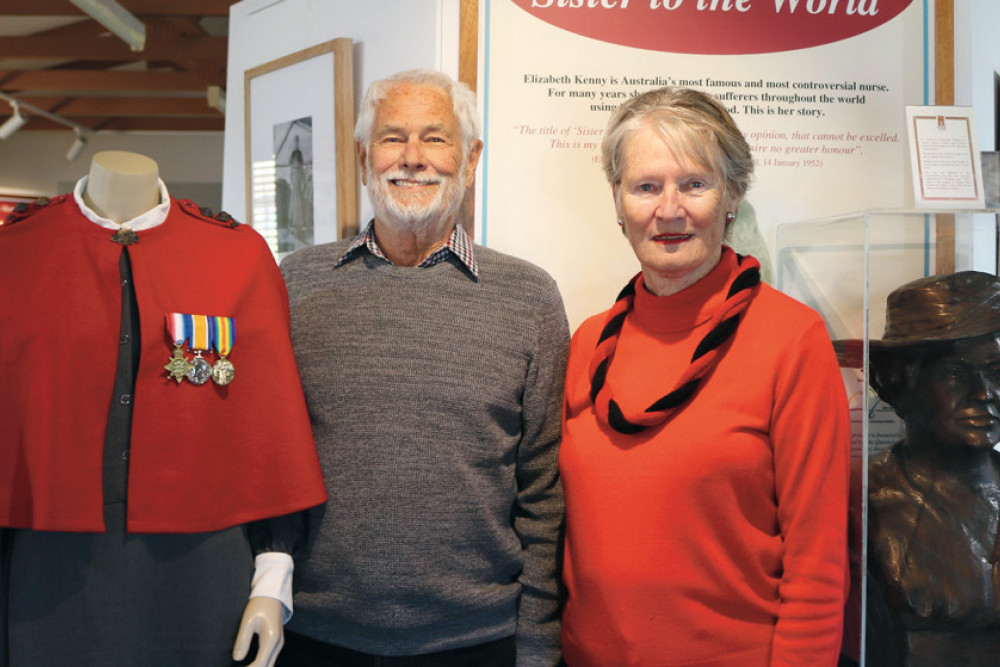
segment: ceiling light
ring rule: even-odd
[[[207,103],[210,108],[214,108],[224,115],[225,115],[226,100],[225,92],[220,86],[214,85],[207,86]]]
[[[19,105],[15,102],[10,102],[12,114],[0,127],[0,140],[6,140],[27,122],[27,118],[21,114]]]
[[[142,51],[145,45],[146,35],[146,28],[144,24],[115,0],[71,0],[69,1],[128,44],[133,51]]]
[[[75,129],[75,138],[72,144],[66,153],[66,160],[70,162],[74,161],[80,154],[87,143],[87,139],[79,129]]]

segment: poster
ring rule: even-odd
[[[611,111],[629,96],[662,85],[688,86],[714,94],[723,101],[753,147],[757,173],[739,215],[759,236],[761,256],[775,253],[775,230],[780,224],[875,208],[907,206],[911,198],[904,105],[926,103],[925,6],[921,0],[486,0],[481,5],[481,103],[483,107],[485,142],[476,234],[482,244],[525,258],[545,268],[558,281],[573,329],[587,316],[605,309],[639,266],[616,222],[611,193],[600,167],[600,142]],[[758,256],[768,269],[771,258]]]

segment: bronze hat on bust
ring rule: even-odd
[[[961,340],[992,334],[1000,334],[1000,277],[974,270],[937,275],[914,280],[895,289],[887,298],[886,323],[885,332],[882,339],[869,339],[869,352],[873,354],[914,345]],[[861,367],[862,340],[835,340],[834,345],[842,366]]]

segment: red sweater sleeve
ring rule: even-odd
[[[846,533],[849,482],[850,430],[843,380],[823,324],[818,320],[804,332],[798,348],[789,351],[788,362],[777,378],[772,430],[779,528],[784,544],[783,572],[780,588],[780,604],[771,660],[771,666],[836,665],[840,645],[843,603],[847,582],[847,556]]]

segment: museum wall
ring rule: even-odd
[[[997,146],[997,74],[1000,70],[1000,41],[996,40],[1000,25],[1000,4],[992,0],[957,0],[955,10],[955,104],[973,106],[976,111],[980,150],[995,150]]]
[[[405,66],[437,66],[454,73],[457,68],[457,48],[442,47],[444,28],[439,21],[424,31],[414,30],[414,16],[439,18],[436,7],[455,12],[458,0],[425,3],[394,0],[379,0],[386,10],[357,12],[357,4],[342,0],[285,0],[280,5],[284,23],[252,20],[254,10],[271,2],[247,0],[234,5],[231,22],[240,27],[231,41],[228,89],[230,114],[241,114],[243,69],[318,42],[337,37],[349,37],[355,41],[355,92],[358,96],[371,80]],[[243,212],[242,129],[242,122],[227,129],[225,137],[218,133],[95,133],[82,154],[72,163],[64,159],[70,138],[65,131],[25,130],[0,143],[0,189],[1,193],[52,196],[86,172],[91,155],[100,150],[129,150],[149,155],[159,162],[164,179],[181,195],[199,199],[203,203]],[[955,104],[975,106],[981,150],[995,149],[997,140],[995,72],[1000,71],[1000,4],[992,0],[955,0]],[[428,31],[432,35],[416,55],[408,39]],[[360,197],[362,219],[369,214],[363,192]],[[386,14],[395,18],[386,22]]]
[[[7,195],[40,196],[52,197],[69,189],[75,181],[87,173],[93,153],[105,150],[126,150],[146,155],[158,161],[161,176],[174,196],[193,199],[202,205],[217,208],[221,206],[222,149],[223,139],[222,133],[94,133],[82,153],[72,162],[67,161],[65,155],[74,135],[66,130],[23,130],[0,142],[0,193]]]
[[[375,0],[366,4],[361,12],[358,3],[347,0],[286,0],[279,3],[268,0],[245,0],[231,7],[227,89],[227,112],[224,153],[223,200],[226,209],[239,219],[246,219],[244,141],[244,73],[250,69],[335,38],[348,38],[354,42],[353,54],[355,107],[370,83],[402,69],[421,68],[441,69],[454,76],[458,75],[459,0]],[[360,221],[368,220],[371,213],[365,197],[361,196]]]

